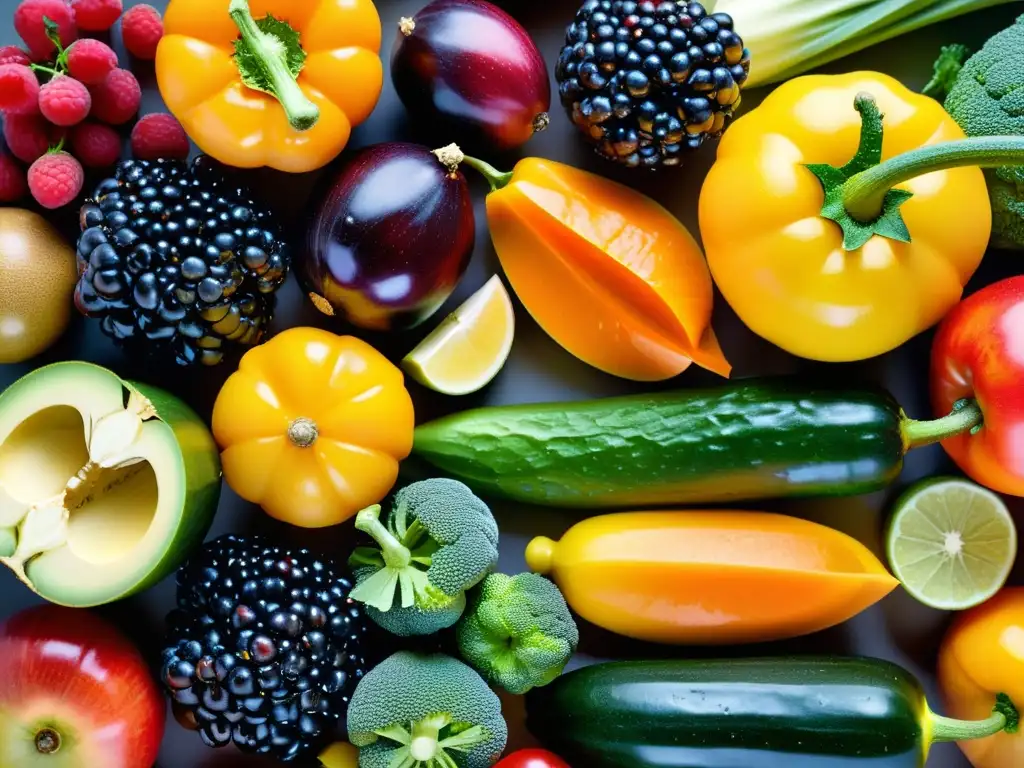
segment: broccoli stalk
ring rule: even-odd
[[[481,581],[497,564],[498,528],[488,507],[463,484],[453,480],[435,479],[411,484],[398,492],[387,524],[380,521],[381,507],[375,504],[357,514],[355,526],[373,539],[377,546],[356,548],[349,560],[358,581],[350,597],[366,605],[367,614],[384,629],[401,636],[431,634],[454,624],[462,614],[466,604],[465,592]],[[396,591],[400,597],[396,604]]]
[[[360,750],[360,768],[488,768],[497,760],[507,741],[507,727],[501,714],[500,701],[477,673],[457,660],[441,654],[424,655],[403,651],[391,656],[368,673],[359,683],[350,702],[347,717],[349,741]]]
[[[380,522],[381,506],[374,505],[357,513],[355,527],[371,536],[381,549],[358,548],[350,559],[350,567],[373,567],[376,572],[359,583],[351,593],[351,598],[384,612],[389,611],[394,603],[396,585],[400,590],[402,608],[418,605],[425,609],[447,607],[453,600],[428,582],[427,572],[438,544],[429,537],[425,528],[417,520],[406,528],[404,508],[393,516],[396,529],[394,533]]]
[[[554,583],[537,574],[525,573],[514,576],[492,574],[486,578],[474,598],[472,606],[461,619],[457,628],[457,642],[463,657],[489,681],[514,694],[522,694],[533,688],[551,683],[562,671],[577,647],[579,634],[564,598]]]

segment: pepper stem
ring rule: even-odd
[[[920,421],[908,419],[902,423],[903,440],[907,450],[933,444],[967,432],[977,430],[983,424],[984,416],[981,408],[974,399],[965,399],[955,403],[950,414],[935,420]]]
[[[303,92],[289,67],[287,46],[278,36],[262,31],[253,17],[247,0],[230,0],[229,13],[239,30],[242,40],[247,46],[251,61],[265,78],[269,88],[264,89],[278,100],[285,112],[291,126],[298,131],[310,130],[319,120],[319,109]],[[252,84],[246,77],[248,73],[243,72],[243,81],[252,88]],[[236,64],[239,59],[236,52]]]
[[[927,173],[965,166],[994,167],[1006,165],[1024,165],[1024,136],[980,136],[926,146],[899,155],[854,176],[844,184],[843,195],[844,206],[851,216],[862,222],[867,222],[878,218],[883,212],[885,198],[894,186]]]
[[[984,720],[968,721],[952,719],[929,712],[928,716],[931,726],[931,743],[974,740],[987,737],[1001,732],[1016,733],[1019,727],[1019,713],[1012,701],[1004,694],[997,694],[996,703],[990,716]]]
[[[318,437],[318,429],[316,423],[311,419],[304,417],[299,417],[292,421],[287,430],[287,435],[292,444],[303,449],[312,446],[316,441]]]
[[[502,189],[510,183],[514,175],[514,171],[507,172],[503,173],[484,161],[466,155],[463,160],[465,163],[479,172],[486,178],[490,185],[492,192]]]
[[[882,161],[883,117],[873,96],[863,92],[856,95],[853,106],[861,115],[861,135],[857,152],[845,166],[837,167],[826,164],[809,164],[805,166],[820,180],[824,193],[824,200],[820,213],[822,217],[837,222],[843,233],[843,248],[848,251],[859,249],[875,235],[901,242],[911,243],[911,235],[899,209],[914,194],[895,186],[921,175],[946,169],[965,166],[994,167],[1004,165],[1024,165],[1024,137],[1008,136],[977,137],[927,146]]]

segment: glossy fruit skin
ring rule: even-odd
[[[904,452],[900,408],[887,393],[872,389],[848,390],[815,389],[788,379],[749,380],[719,388],[647,394],[579,402],[482,408],[446,417],[417,428],[413,450],[423,458],[481,493],[542,505],[588,508],[724,502],[775,497],[856,495],[882,489],[900,473]]]
[[[244,355],[237,372],[225,382],[214,405],[211,430],[222,450],[225,479],[234,491],[248,501],[260,504],[272,517],[297,526],[313,528],[338,524],[385,496],[397,480],[398,464],[411,450],[414,419],[413,406],[400,370],[364,341],[312,328],[291,328]],[[294,441],[292,427],[301,419],[313,423],[312,440],[303,446]]]
[[[0,766],[7,768],[43,768],[54,763],[54,756],[22,751],[21,746],[33,747],[34,735],[44,725],[58,731],[63,739],[58,755],[66,760],[70,749],[79,758],[74,765],[110,768],[151,768],[156,759],[164,730],[165,705],[139,652],[114,627],[88,611],[46,605],[30,608],[8,619],[0,630]]]
[[[975,399],[983,412],[984,421],[978,432],[947,439],[942,444],[945,450],[963,471],[975,481],[1001,493],[1024,496],[1024,390],[1020,389],[1024,374],[1024,275],[1006,279],[982,289],[961,302],[941,323],[933,343],[931,363],[931,390],[933,410],[937,412],[965,398]]]
[[[73,292],[78,276],[73,251],[56,230],[37,213],[15,208],[1,208],[0,213],[0,364],[22,362],[42,352],[56,341],[70,322]]]
[[[461,171],[450,171],[428,147],[403,143],[384,143],[367,147],[354,156],[334,181],[308,227],[304,253],[298,259],[297,272],[304,289],[321,312],[338,315],[358,327],[375,330],[402,330],[414,327],[432,316],[452,293],[468,267],[475,239],[475,219],[468,185]]]
[[[535,572],[551,575],[575,613],[588,621],[620,635],[653,642],[702,645],[765,642],[804,635],[842,623],[884,597],[899,584],[864,545],[839,531],[808,521],[776,514],[725,510],[634,512],[591,517],[571,527],[557,543],[545,537],[533,538],[526,551],[527,565]]]
[[[527,728],[544,743],[575,765],[597,768],[817,768],[862,763],[873,768],[922,768],[928,753],[927,704],[918,680],[901,668],[885,661],[850,657],[784,658],[683,661],[635,661],[599,664],[576,670],[527,695]]]
[[[1024,587],[1007,587],[986,603],[958,615],[944,637],[939,653],[938,675],[944,703],[950,716],[960,718],[985,718],[991,712],[993,697],[1000,693],[1006,694],[1018,707],[1024,700]],[[975,768],[1003,768],[1024,764],[1024,733],[1019,732],[1014,734],[1000,733],[983,740],[959,742],[959,746]]]
[[[411,25],[402,20],[392,54],[392,77],[395,88],[414,121],[425,126],[440,126],[471,146],[482,146],[499,151],[518,147],[547,126],[551,93],[546,64],[539,50],[524,28],[507,13],[486,0],[435,0],[414,15]]]
[[[364,121],[376,106],[382,87],[383,69],[379,54],[382,33],[379,15],[372,0],[319,0],[297,3],[287,0],[255,0],[250,4],[256,20],[271,14],[290,23],[299,34],[307,58],[296,82],[305,95],[320,109],[319,121],[309,130],[297,131],[289,123],[284,110],[276,98],[245,86],[232,56],[239,31],[223,3],[211,4],[203,0],[171,0],[164,15],[165,33],[158,46],[155,63],[157,83],[165,103],[201,151],[225,164],[245,168],[265,166],[295,174],[316,170],[333,160],[346,146],[353,127]]]
[[[730,370],[711,327],[713,285],[701,248],[681,222],[654,200],[628,187],[568,165],[537,158],[526,158],[517,164],[510,179],[486,198],[491,236],[505,274],[527,311],[555,341],[581,360],[609,374],[636,381],[661,381],[677,375],[694,363],[727,377]]]
[[[542,749],[521,749],[507,756],[497,763],[493,768],[571,768],[568,764],[560,758],[552,753]]]
[[[857,361],[888,352],[938,322],[957,303],[987,249],[992,217],[984,175],[979,168],[965,167],[929,173],[897,186],[915,193],[900,209],[912,240],[907,244],[876,235],[855,251],[844,251],[842,229],[820,215],[824,197],[820,181],[804,164],[823,163],[841,168],[856,154],[862,123],[853,101],[860,91],[873,94],[884,116],[883,160],[923,146],[964,138],[963,131],[936,100],[911,91],[891,77],[870,71],[846,74],[805,76],[783,83],[756,108],[734,122],[719,144],[717,159],[701,189],[699,211],[700,229],[712,274],[725,299],[753,332],[796,356],[827,362]]]

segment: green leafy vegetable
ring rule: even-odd
[[[477,673],[461,662],[442,654],[424,655],[402,651],[391,656],[373,669],[360,681],[352,697],[347,714],[348,739],[360,750],[359,768],[488,768],[498,759],[507,742],[507,727],[501,713],[500,701]]]
[[[367,605],[367,613],[384,629],[401,636],[430,634],[455,624],[466,606],[465,592],[480,582],[497,564],[498,527],[489,508],[461,482],[445,479],[432,479],[411,484],[398,492],[387,525],[381,522],[379,504],[364,510],[356,516],[355,527],[371,536],[377,546],[357,548],[348,561],[358,579],[350,597]]]
[[[712,4],[715,11],[727,13],[733,17],[736,29],[751,53],[751,73],[745,87],[754,87],[791,78],[836,59],[926,26],[964,14],[1006,3],[1012,0],[771,0],[720,0]]]
[[[945,102],[946,109],[968,136],[1024,136],[1024,15],[1012,26],[996,34],[965,63],[953,83]],[[1000,166],[985,170],[993,212],[992,241],[997,247],[1024,248],[1024,166]]]
[[[458,623],[457,640],[461,655],[489,681],[514,694],[524,694],[530,689],[548,684],[560,674],[577,647],[579,634],[564,598],[556,585],[538,574],[524,573],[518,575],[492,574],[486,578],[475,595],[471,607]]]

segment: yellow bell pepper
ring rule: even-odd
[[[683,225],[657,202],[627,187],[570,166],[538,158],[523,158],[511,173],[503,173],[472,157],[464,161],[485,175],[493,187],[486,203],[491,235],[504,272],[528,312],[551,337],[574,356],[607,373],[636,381],[657,381],[677,376],[693,362],[726,377],[731,371],[711,327],[713,288],[710,272],[699,246]]]
[[[221,0],[170,0],[164,19],[165,35],[159,44],[155,64],[157,81],[163,100],[201,151],[226,164],[245,168],[265,166],[296,173],[316,170],[335,158],[347,144],[352,128],[368,118],[379,98],[383,76],[380,58],[381,23],[372,0],[251,0]]]
[[[939,321],[961,299],[963,288],[980,263],[989,241],[992,216],[983,172],[977,167],[1020,162],[1024,140],[1004,137],[966,138],[957,124],[935,100],[913,92],[888,76],[867,71],[837,76],[808,76],[789,81],[770,94],[758,108],[736,121],[724,137],[699,199],[700,227],[712,275],[727,301],[752,331],[797,356],[824,361],[855,361],[890,351]]]
[[[948,715],[956,718],[981,719],[990,716],[1000,694],[1008,698],[1010,703],[1019,710],[1024,704],[1024,587],[1012,587],[1004,589],[989,601],[957,616],[943,640],[939,655],[939,681]],[[983,739],[959,742],[959,746],[975,768],[1008,768],[1024,765],[1024,732],[1001,732]]]
[[[413,405],[399,369],[366,343],[350,336],[340,337],[319,329],[295,327],[244,354],[238,370],[227,379],[215,402],[211,430],[222,450],[223,475],[231,488],[242,498],[261,505],[270,516],[301,527],[320,527],[338,524],[385,497],[397,479],[399,462],[411,452],[414,421]]]
[[[541,536],[528,543],[526,561],[532,571],[552,575],[573,610],[588,621],[618,634],[652,642],[713,644],[759,642],[789,638],[824,629],[847,620],[887,595],[898,583],[871,552],[852,537],[819,524],[777,514],[731,511],[662,511],[613,514],[589,518],[573,526],[558,543]]]

